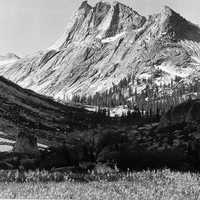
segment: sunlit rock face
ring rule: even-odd
[[[14,63],[0,68],[0,74],[20,85],[25,88],[31,89],[39,93],[43,94],[64,100],[70,99],[74,95],[93,95],[97,92],[102,92],[111,88],[113,84],[117,84],[124,78],[131,74],[137,79],[152,78],[155,83],[159,85],[161,82],[168,83],[177,76],[187,80],[192,80],[194,74],[198,74],[200,69],[200,61],[198,52],[200,52],[200,29],[196,26],[188,21],[168,7],[164,7],[160,13],[146,17],[141,15],[131,8],[118,2],[112,3],[99,2],[94,7],[90,5],[85,1],[79,7],[72,21],[68,26],[65,33],[50,47],[46,51],[41,51],[21,59]],[[158,70],[162,72],[162,77],[158,76],[155,79],[155,74]]]

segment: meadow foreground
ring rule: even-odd
[[[0,198],[2,199],[9,198],[26,199],[30,198],[35,199],[88,199],[86,200],[95,199],[101,199],[105,200],[108,199],[112,200],[119,199],[152,200],[196,200],[200,199],[200,173],[190,173],[172,172],[169,170],[163,170],[161,171],[128,172],[124,174],[117,174],[113,176],[112,174],[101,177],[102,176],[95,175],[93,181],[75,181],[66,176],[65,181],[61,182],[33,182],[35,181],[20,183],[0,183]]]

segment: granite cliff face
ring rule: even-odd
[[[121,80],[129,75],[134,75],[138,80],[153,78],[155,84],[168,83],[177,76],[185,80],[192,80],[194,72],[198,74],[200,67],[200,28],[189,22],[174,11],[168,7],[164,7],[160,13],[146,17],[142,16],[132,9],[118,2],[111,4],[103,2],[99,2],[93,8],[85,1],[81,5],[76,13],[72,22],[68,27],[66,31],[60,39],[45,51],[43,51],[19,60],[13,64],[5,66],[0,68],[0,74],[25,88],[30,89],[42,94],[66,100],[76,94],[81,95],[93,95],[97,92],[105,91]],[[141,89],[145,86],[134,83],[133,87],[140,87]],[[161,72],[159,76],[155,76],[158,71]]]

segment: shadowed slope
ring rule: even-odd
[[[83,129],[88,127],[91,123],[91,119],[92,117],[90,113],[82,109],[74,108],[76,107],[65,106],[52,100],[51,99],[41,95],[39,95],[29,90],[23,89],[20,87],[0,76],[0,131],[10,136],[16,136],[19,129],[25,129],[37,135],[40,141],[41,139],[46,140],[58,142],[56,138],[60,138],[60,142],[66,137],[69,132],[75,129]]]

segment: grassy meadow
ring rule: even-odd
[[[126,200],[130,199],[135,200],[196,200],[200,199],[200,174],[196,173],[190,173],[172,172],[169,170],[161,170],[159,171],[146,171],[138,172],[116,173],[95,174],[93,173],[82,175],[73,175],[67,174],[63,175],[64,179],[54,179],[54,181],[47,178],[51,176],[46,172],[42,172],[43,175],[37,172],[38,176],[38,179],[30,179],[31,173],[27,174],[27,178],[22,182],[14,180],[0,183],[0,199],[10,198],[25,199],[23,198],[40,199],[75,199],[88,200],[92,199],[113,200],[121,199]],[[37,177],[33,172],[31,176]],[[42,180],[40,176],[43,176]]]

